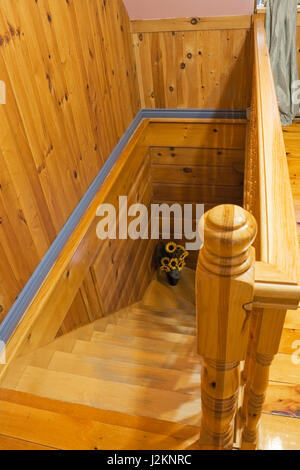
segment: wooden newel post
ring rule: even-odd
[[[244,308],[245,304],[252,303],[254,294],[254,274],[255,252],[251,246],[255,239],[257,231],[257,225],[253,216],[239,206],[229,205],[222,205],[211,210],[202,217],[199,228],[201,237],[205,241],[200,251],[196,276],[196,296],[198,347],[198,352],[203,358],[203,365],[201,383],[202,412],[200,443],[201,448],[228,449],[233,447],[234,420],[237,404],[237,398],[239,387],[239,363],[246,358],[249,330],[249,314]]]

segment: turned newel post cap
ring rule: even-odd
[[[257,230],[257,224],[255,218],[248,212],[238,205],[221,205],[214,208],[204,214],[200,221],[199,229],[201,238],[204,243],[204,247],[212,254],[221,257],[232,257],[240,255],[248,250],[256,238]]]

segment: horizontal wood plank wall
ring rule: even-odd
[[[224,109],[246,109],[250,104],[251,51],[250,44],[250,36],[251,16],[234,17],[202,18],[184,18],[160,20],[131,21],[142,107],[153,108],[201,108]]]
[[[195,203],[204,204],[205,211],[219,204],[228,203],[242,205],[243,195],[244,164],[245,156],[246,122],[233,123],[204,121],[200,123],[153,123],[149,125],[148,138],[156,145],[151,147],[151,167],[153,186],[153,202],[160,204],[166,202],[170,204],[174,203],[187,204],[193,204],[193,219],[190,223],[194,232],[196,228],[196,217]],[[187,261],[188,267],[196,268],[198,251],[191,251]],[[187,240],[175,234],[173,217],[171,227],[171,238],[180,244],[185,244]],[[161,237],[166,236],[161,225],[160,229]]]
[[[74,0],[63,1],[53,0],[1,0],[0,11],[0,80],[5,81],[7,93],[6,104],[0,106],[0,322],[5,315],[33,271],[95,177],[140,107],[130,24],[122,1]],[[81,320],[87,319],[96,297],[93,287],[87,279],[73,308],[81,316]]]

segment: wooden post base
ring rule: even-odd
[[[228,362],[205,359],[203,364],[201,388],[202,404],[202,416],[200,438],[200,444],[202,448],[206,446],[209,448],[220,449],[232,449],[234,436],[234,422],[239,386],[239,362]]]
[[[269,370],[274,357],[273,355],[265,355],[256,353],[255,358],[255,366],[250,389],[248,393],[247,402],[247,410],[246,425],[243,431],[242,440],[244,445],[251,445],[257,447],[258,441],[258,428],[260,419],[262,412],[265,399],[265,395],[269,382]]]

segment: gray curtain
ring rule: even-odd
[[[293,90],[293,83],[298,80],[297,50],[296,46],[297,24],[297,8],[298,0],[268,0],[266,10],[266,32],[275,84],[279,107],[282,125],[290,125],[299,110],[299,105],[293,103],[292,97],[295,90]]]

